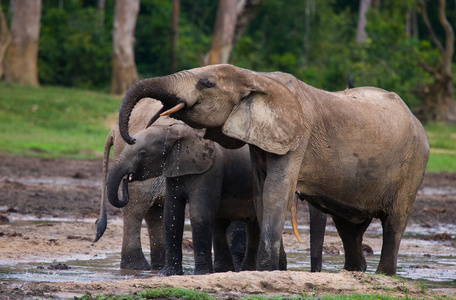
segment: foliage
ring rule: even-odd
[[[87,295],[80,297],[75,297],[76,300],[133,300],[160,299],[174,299],[197,300],[210,300],[215,298],[209,296],[207,293],[198,291],[180,288],[160,288],[158,289],[148,289],[144,291],[139,292],[134,295],[112,295],[108,296],[96,295],[98,296]]]
[[[346,77],[350,77],[357,86],[376,86],[397,92],[411,108],[421,105],[415,93],[417,88],[430,82],[432,77],[421,68],[420,63],[424,62],[429,65],[437,65],[439,58],[438,51],[431,42],[419,14],[415,13],[419,30],[417,35],[410,37],[405,34],[406,19],[410,12],[419,12],[417,0],[394,0],[376,1],[377,6],[369,11],[367,26],[368,40],[360,46],[355,42],[359,0],[291,0],[287,1],[263,0],[256,15],[233,49],[230,63],[258,71],[280,71],[287,72],[316,87],[333,91],[347,88]],[[111,67],[111,39],[114,10],[114,1],[106,1],[103,24],[99,25],[100,13],[97,9],[97,1],[68,0],[64,1],[43,0],[39,52],[39,79],[43,85],[58,85],[103,91],[109,91]],[[136,26],[135,59],[140,78],[169,74],[171,67],[171,29],[172,3],[167,0],[142,0]],[[180,0],[180,8],[178,52],[178,70],[199,67],[203,57],[209,50],[218,1],[204,0],[198,1]],[[438,21],[436,6],[428,5],[429,18],[435,29],[438,39],[443,40],[444,33]],[[447,1],[447,13],[450,23],[456,24],[456,2]],[[8,3],[2,3],[3,10],[10,19]]]
[[[0,151],[15,155],[27,155],[45,157],[64,157],[85,158],[98,157],[102,155],[104,141],[111,126],[104,124],[107,116],[115,113],[120,105],[120,99],[109,95],[68,88],[48,87],[36,88],[18,85],[0,84],[0,142]]]
[[[44,1],[41,21],[38,68],[40,82],[45,85],[56,85],[103,90],[109,90],[111,71],[111,31],[112,23],[105,26],[99,26],[99,13],[94,6],[84,6],[82,1],[64,1],[60,7],[56,1]]]

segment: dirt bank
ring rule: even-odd
[[[37,261],[50,262],[43,267],[76,258],[91,258],[120,251],[121,237],[121,222],[110,222],[104,237],[93,245],[94,227],[93,222],[82,222],[87,219],[96,219],[98,213],[101,171],[101,160],[41,159],[0,155],[0,222],[0,269],[10,262],[26,262]],[[456,292],[456,288],[436,291],[427,289],[417,282],[395,278],[342,271],[335,273],[322,272],[316,275],[306,272],[289,271],[285,272],[247,272],[214,274],[202,276],[187,275],[161,278],[151,274],[150,278],[130,278],[123,280],[109,280],[90,282],[0,281],[0,299],[34,299],[38,297],[48,299],[71,298],[75,295],[92,294],[116,294],[131,293],[145,288],[170,286],[204,290],[222,299],[236,299],[247,294],[266,294],[320,296],[326,294],[378,293],[401,297],[429,298],[438,293],[449,295]],[[441,173],[437,174],[427,174],[414,206],[409,224],[432,228],[442,224],[456,224],[456,194],[451,192],[456,188],[456,174]],[[401,245],[401,252],[433,255],[454,253],[456,246],[453,232],[436,232],[435,236],[429,238],[438,240],[421,246],[417,249],[416,238],[405,238]],[[285,249],[308,251],[308,236],[302,234],[303,243],[299,245],[291,234],[284,232]],[[18,223],[13,221],[24,219],[28,216],[74,220],[69,222]],[[336,234],[328,234],[325,238],[325,247],[342,250],[341,242]],[[381,237],[366,237],[364,242],[378,253],[381,247]],[[306,205],[302,204],[299,213],[299,224],[308,223]],[[119,210],[109,207],[110,221],[122,218]],[[190,241],[191,237],[187,232],[185,238]]]

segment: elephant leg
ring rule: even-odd
[[[178,187],[173,180],[174,179],[167,178],[166,191],[166,198],[164,206],[163,219],[164,224],[166,245],[165,258],[165,265],[159,274],[167,276],[176,275],[183,275],[182,258],[182,244],[185,216],[185,210],[186,200],[182,196]]]
[[[281,242],[279,256],[279,270],[286,271],[287,269],[287,262],[286,253],[284,249],[283,243],[283,239],[281,239]]]
[[[123,237],[121,255],[121,261],[120,268],[123,269],[146,270],[150,270],[150,266],[146,259],[142,250],[140,237],[141,231],[141,227],[143,216],[138,214],[133,210],[129,209],[128,206],[123,210]]]
[[[333,220],[336,226],[338,232],[342,240],[344,248],[345,254],[345,262],[344,269],[351,271],[366,271],[367,265],[362,249],[362,245],[363,235],[366,230],[371,223],[372,219],[370,219],[364,222],[357,224],[349,222],[344,219],[339,217],[333,216]]]
[[[382,248],[381,252],[380,261],[376,272],[388,275],[393,275],[396,273],[397,259],[400,243],[403,233],[406,227],[407,219],[409,218],[399,218],[398,216],[390,215],[381,219],[383,231],[383,237]]]
[[[327,218],[327,214],[319,210],[314,207],[309,203],[310,225],[310,237],[311,259],[311,272],[320,272],[322,268],[322,257],[324,238],[326,226]]]
[[[246,223],[246,231],[247,241],[246,250],[242,264],[242,270],[256,270],[257,254],[259,246],[259,239],[261,231],[258,222],[256,218],[255,220],[250,222]]]
[[[205,196],[201,195],[197,196],[195,195],[191,197],[189,201],[190,215],[192,230],[193,245],[195,264],[194,275],[213,273],[212,260],[212,255],[211,251],[212,247],[212,238],[214,215],[213,203],[206,202],[206,204],[200,205],[201,203],[196,204],[192,199],[200,199],[208,197],[214,199],[209,194]]]
[[[163,204],[154,204],[148,211],[146,214],[145,219],[148,229],[149,234],[150,244],[151,266],[152,270],[159,270],[163,268],[165,264],[165,251],[166,247],[165,240],[165,235],[163,225]]]
[[[267,270],[271,271],[280,269],[279,264],[281,242],[285,220],[291,204],[294,198],[298,176],[300,163],[294,163],[303,160],[296,152],[290,152],[286,155],[280,155],[259,151],[253,148],[252,163],[255,167],[254,174],[254,199],[261,230],[260,241],[257,260],[257,269],[260,271]],[[262,195],[262,199],[257,204],[258,199],[258,195]]]
[[[214,272],[222,272],[235,271],[232,257],[229,245],[227,240],[228,238],[228,234],[227,230],[230,225],[231,221],[226,219],[215,218],[214,223],[213,237],[214,255]]]

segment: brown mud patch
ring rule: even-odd
[[[26,157],[11,157],[0,154],[0,269],[5,262],[43,262],[43,268],[54,266],[62,268],[66,261],[74,259],[89,259],[120,252],[122,235],[121,214],[117,208],[109,207],[109,223],[107,231],[101,240],[93,245],[95,230],[93,223],[84,220],[97,218],[100,194],[101,160],[42,159]],[[0,299],[68,299],[88,293],[93,295],[130,294],[147,288],[166,287],[179,287],[206,291],[220,299],[238,299],[247,295],[272,295],[317,297],[325,295],[364,293],[388,295],[398,297],[432,298],[441,295],[454,298],[455,288],[436,290],[427,289],[417,281],[385,276],[342,271],[335,273],[313,273],[298,271],[276,271],[272,272],[258,272],[222,273],[199,276],[187,275],[162,278],[151,273],[149,278],[133,278],[85,282],[66,281],[62,282],[9,280],[0,282]],[[451,193],[440,194],[420,192],[414,206],[409,224],[432,228],[440,224],[456,224],[456,195]],[[456,247],[454,232],[437,232],[433,242],[422,247],[415,244],[416,239],[403,239],[400,252],[415,253],[419,255],[453,254]],[[422,188],[451,190],[456,188],[456,174],[446,173],[431,173],[426,175]],[[289,232],[284,232],[285,248],[308,252],[308,235],[301,233],[303,243],[299,244]],[[340,239],[336,234],[328,234],[325,238],[325,247],[334,251],[343,251]],[[381,236],[365,237],[364,241],[377,254],[381,247]],[[8,221],[25,220],[29,217],[58,220],[65,219],[72,222],[12,222]],[[300,224],[308,224],[306,204],[301,203],[298,214]],[[146,232],[142,231],[143,248],[147,249]],[[192,237],[187,231],[184,239],[190,243]]]

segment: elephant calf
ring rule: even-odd
[[[195,274],[226,271],[235,271],[226,237],[226,230],[232,221],[242,221],[246,223],[247,243],[245,256],[242,267],[243,270],[255,270],[258,245],[260,233],[253,202],[252,169],[248,147],[235,150],[228,150],[209,140],[203,139],[204,130],[197,130],[179,121],[175,121],[171,126],[154,125],[145,130],[138,132],[135,136],[137,143],[124,147],[119,155],[121,159],[108,178],[108,199],[116,208],[127,205],[128,198],[120,200],[117,193],[122,180],[127,175],[129,183],[140,181],[153,177],[162,176],[166,177],[166,198],[164,206],[164,222],[166,241],[166,257],[165,266],[159,273],[166,275],[183,274],[182,263],[182,238],[185,214],[185,207],[188,199],[192,229],[195,263]],[[286,255],[281,246],[281,268],[286,270]],[[128,183],[124,180],[124,195],[128,195]],[[214,248],[214,267],[211,254],[212,240]]]
[[[164,199],[165,199],[165,180],[163,176],[155,177],[147,180],[131,184],[129,191],[132,201],[122,209],[123,217],[123,237],[121,253],[121,261],[120,265],[121,269],[158,270],[164,266],[165,258],[165,240],[162,220]],[[94,242],[98,241],[102,236],[107,227],[106,202],[106,183],[107,179],[109,154],[111,147],[113,147],[113,164],[110,173],[115,172],[119,165],[123,160],[121,153],[127,144],[123,140],[120,136],[118,125],[112,127],[107,137],[104,150],[103,167],[102,191],[100,212],[100,216],[96,223],[97,234]],[[138,107],[133,110],[129,127],[132,132],[137,132],[144,129],[148,121],[152,116],[153,109],[161,107],[158,102],[150,98],[145,98],[138,103]],[[141,247],[140,235],[142,222],[143,218],[146,222],[150,241],[150,245],[151,265],[147,261]],[[159,124],[167,124],[168,118],[159,119]]]

